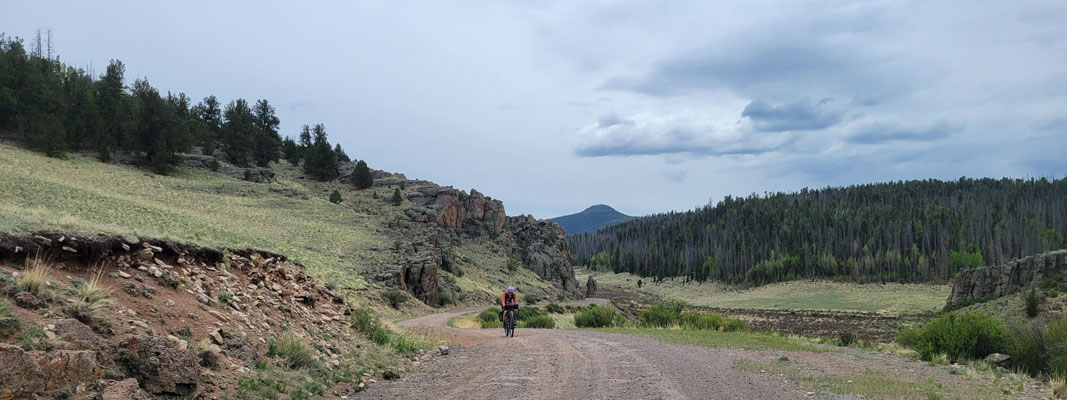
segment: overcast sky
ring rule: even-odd
[[[1066,176],[1067,166],[1067,3],[1061,1],[857,2],[575,2],[405,2],[245,2],[72,2],[0,0],[0,31],[27,38],[38,28],[52,28],[61,60],[74,65],[94,65],[99,74],[110,58],[126,63],[128,80],[143,76],[162,91],[184,92],[196,100],[214,93],[221,100],[266,98],[277,107],[283,134],[295,137],[301,124],[325,123],[330,139],[373,167],[464,189],[474,188],[504,202],[509,214],[530,213],[542,219],[572,213],[602,202],[633,215],[688,209],[731,195],[797,190],[801,188],[922,178]]]

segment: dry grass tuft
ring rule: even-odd
[[[1056,377],[1051,380],[1051,384],[1053,391],[1053,397],[1057,399],[1067,399],[1067,377],[1059,376],[1061,377]]]
[[[48,285],[52,263],[50,257],[37,256],[27,262],[28,268],[18,277],[17,284],[19,289],[30,293],[36,296],[41,294]]]

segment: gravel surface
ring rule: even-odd
[[[808,398],[807,394],[781,377],[749,373],[731,368],[735,359],[755,356],[754,352],[730,349],[717,349],[663,343],[654,339],[631,335],[569,330],[517,329],[514,339],[503,337],[503,329],[457,329],[446,326],[449,320],[462,314],[479,311],[485,308],[468,308],[401,321],[400,325],[436,335],[456,343],[448,355],[436,357],[424,364],[419,372],[406,375],[400,380],[375,384],[353,397],[375,399],[486,399],[490,398],[543,399],[783,399]]]

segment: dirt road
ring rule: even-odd
[[[457,329],[446,326],[449,320],[462,314],[479,311],[484,308],[471,308],[430,315],[401,322],[400,325],[442,337],[456,343],[449,355],[437,357],[423,366],[420,372],[408,375],[401,380],[376,384],[354,397],[376,399],[740,399],[783,399],[806,398],[806,394],[780,377],[749,373],[731,368],[733,361],[749,352],[743,350],[717,349],[669,344],[640,336],[571,330],[518,329],[514,338],[504,338],[502,329]]]

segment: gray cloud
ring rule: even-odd
[[[929,79],[932,67],[910,60],[907,56],[873,46],[867,39],[883,23],[875,13],[859,16],[841,15],[830,17],[804,18],[764,25],[718,41],[714,44],[668,58],[657,63],[645,74],[617,76],[604,82],[602,89],[625,90],[658,97],[678,96],[725,89],[750,98],[782,100],[784,94],[806,93],[821,97],[838,95],[857,98],[868,104],[909,92]]]
[[[575,154],[584,157],[688,154],[701,156],[746,155],[760,154],[776,150],[789,143],[794,136],[787,133],[768,133],[754,132],[742,126],[723,122],[702,114],[684,112],[676,114],[663,115],[643,113],[624,118],[612,113],[601,116],[597,121],[579,130],[578,135],[580,141]]]
[[[859,144],[876,144],[899,141],[932,141],[946,138],[963,130],[963,125],[950,123],[946,121],[940,121],[925,127],[909,127],[890,122],[874,122],[860,125],[847,136],[848,142]]]
[[[841,110],[830,110],[827,106],[832,100],[828,98],[815,103],[805,100],[773,105],[761,100],[757,100],[749,103],[742,112],[740,116],[748,118],[753,121],[755,129],[759,131],[777,132],[799,130],[817,130],[824,129],[842,122],[844,114]]]

